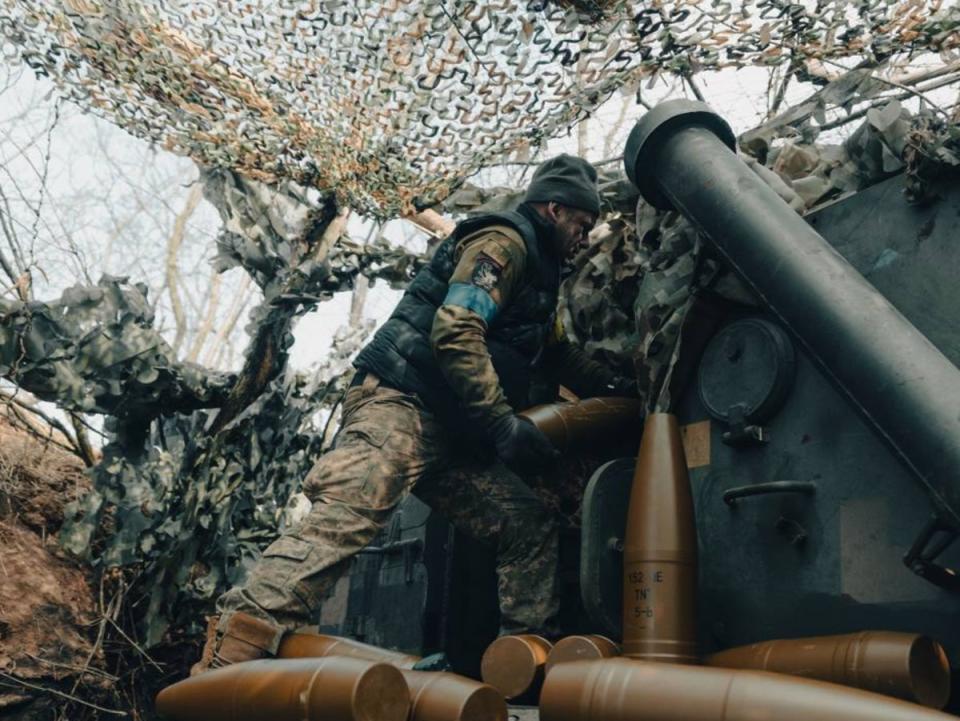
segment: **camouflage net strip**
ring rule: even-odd
[[[37,74],[49,76],[67,98],[135,134],[210,167],[225,167],[266,183],[286,180],[337,193],[340,201],[363,213],[388,218],[444,199],[462,180],[492,159],[533,146],[584,117],[619,88],[632,93],[642,78],[664,72],[686,75],[703,69],[788,62],[800,70],[806,60],[857,55],[880,61],[895,51],[944,50],[960,46],[957,26],[960,8],[940,0],[826,0],[799,2],[785,0],[620,2],[605,0],[453,0],[449,3],[412,0],[277,0],[272,3],[200,0],[156,3],[137,0],[0,0],[0,33],[6,58],[25,61]]]

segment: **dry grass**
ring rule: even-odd
[[[159,688],[181,677],[198,650],[189,642],[144,652],[131,631],[136,625],[127,591],[132,570],[95,573],[91,568],[62,554],[55,537],[63,521],[65,506],[91,487],[80,458],[44,438],[43,430],[18,428],[0,409],[0,717],[7,721],[103,721],[120,718],[140,720],[152,719],[152,699]]]
[[[57,531],[63,522],[63,510],[66,504],[78,498],[90,488],[90,483],[84,472],[84,466],[78,457],[49,442],[45,442],[32,433],[16,426],[16,421],[0,412],[0,517],[14,519],[44,537]]]

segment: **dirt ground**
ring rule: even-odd
[[[67,452],[15,428],[5,419],[0,417],[0,718],[23,720],[60,718],[59,709],[70,705],[66,695],[90,688],[105,688],[111,678],[100,668],[103,660],[95,643],[99,613],[86,568],[61,554],[55,536],[63,522],[64,506],[89,487],[81,461]]]

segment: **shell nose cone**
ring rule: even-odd
[[[697,539],[692,495],[679,425],[675,416],[665,413],[652,413],[647,416],[642,437],[630,496],[624,545],[623,624],[623,655],[641,659],[680,663],[698,663],[696,638]]]

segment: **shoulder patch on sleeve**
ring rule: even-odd
[[[479,232],[462,240],[458,247],[457,258],[468,248],[473,248],[488,255],[504,267],[511,263],[521,264],[525,262],[527,251],[523,240],[519,234],[512,229],[505,226],[494,226]]]
[[[471,276],[471,283],[479,288],[489,292],[499,283],[503,270],[504,264],[498,262],[483,251],[476,259]]]
[[[501,235],[494,240],[489,241],[482,246],[481,253],[487,256],[499,264],[501,268],[512,262],[517,262],[522,261],[525,255],[525,248],[522,243],[518,246],[513,240],[505,236]]]

